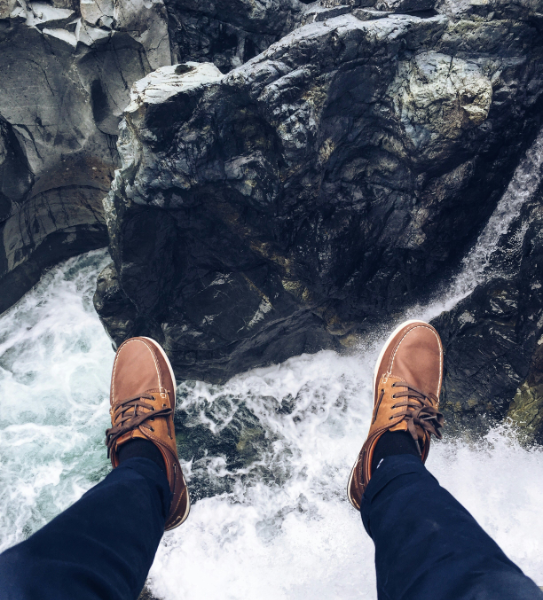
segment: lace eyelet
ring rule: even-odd
[[[395,409],[396,407],[396,405],[394,405],[390,408]]]
[[[392,397],[394,400],[396,398],[395,394],[393,394]]]
[[[150,427],[150,429],[153,433],[155,431],[153,427]]]

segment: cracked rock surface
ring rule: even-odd
[[[539,127],[541,110],[543,43],[535,6],[517,7],[514,20],[500,6],[484,11],[470,5],[437,7],[441,13],[425,8],[411,14],[377,10],[356,4],[297,28],[247,63],[225,74],[216,65],[191,62],[158,70],[135,85],[122,125],[118,148],[122,162],[105,205],[113,263],[100,281],[95,303],[107,329],[117,344],[128,335],[151,335],[165,345],[178,377],[223,381],[238,372],[319,348],[350,347],[368,326],[398,312],[405,304],[421,298],[454,267],[493,210],[521,156]],[[320,6],[333,12],[339,5]]]
[[[52,3],[3,0],[0,4],[0,241],[0,313],[18,300],[39,278],[44,269],[63,259],[78,253],[107,245],[107,232],[104,221],[102,199],[109,189],[118,160],[116,140],[120,118],[128,103],[130,85],[153,70],[171,63],[166,11],[162,1],[134,2],[56,0]]]

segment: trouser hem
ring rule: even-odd
[[[367,533],[373,539],[370,527],[369,516],[372,503],[384,488],[398,477],[413,473],[423,474],[430,477],[437,483],[437,480],[427,471],[420,458],[407,454],[401,454],[384,458],[372,476],[366,488],[362,498],[360,511],[363,523]]]

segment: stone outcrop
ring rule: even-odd
[[[107,244],[107,233],[103,216],[102,199],[109,189],[118,160],[116,142],[118,124],[129,99],[129,89],[132,83],[157,68],[171,63],[166,9],[161,1],[133,2],[55,0],[53,4],[20,0],[1,0],[0,5],[0,240],[0,312],[4,311],[36,282],[44,269],[69,256]]]
[[[323,21],[356,11],[359,18],[366,19],[386,17],[386,12],[403,14],[424,11],[434,13],[435,0],[276,0],[272,1],[234,0],[205,1],[189,0],[166,0],[169,18],[169,27],[173,60],[177,63],[193,61],[200,62],[213,62],[224,74],[240,66],[267,49],[271,45],[296,28],[310,23]]]
[[[509,404],[506,416],[507,420],[510,420],[528,443],[536,442],[543,445],[543,355],[542,348],[543,340],[541,336],[537,341],[537,345],[531,357],[530,365],[527,377],[516,391],[513,402]]]
[[[299,27],[256,57],[225,75],[212,64],[190,63],[160,69],[137,83],[124,117],[118,148],[122,160],[105,207],[113,262],[100,281],[95,305],[115,343],[132,334],[151,334],[164,344],[180,377],[222,381],[237,372],[319,348],[351,346],[360,332],[428,291],[464,253],[500,197],[522,153],[538,130],[543,86],[543,39],[529,7],[514,20],[497,13],[475,14],[470,4],[454,14],[450,6],[414,16],[348,5],[348,12]]]

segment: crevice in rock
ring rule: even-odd
[[[101,81],[98,79],[92,82],[91,87],[91,98],[93,114],[95,121],[99,127],[111,114],[107,96],[103,89]]]

